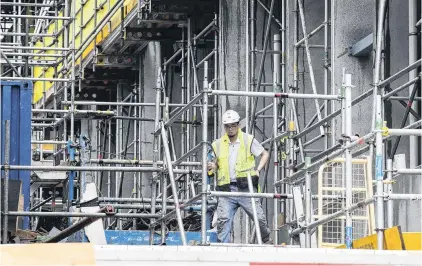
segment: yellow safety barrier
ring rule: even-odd
[[[402,234],[406,250],[422,250],[422,232],[404,232]]]
[[[384,250],[422,250],[422,233],[420,232],[411,233],[409,232],[402,233],[399,225],[394,227],[389,228],[384,231]],[[377,233],[372,235],[355,240],[352,243],[352,249],[372,249],[374,250],[378,249],[377,238]],[[337,247],[339,249],[344,249],[346,248],[345,244]]]

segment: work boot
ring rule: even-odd
[[[273,238],[272,240],[270,233],[269,235],[263,238],[262,240],[263,244],[269,245],[273,245]]]

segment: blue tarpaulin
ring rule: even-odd
[[[149,231],[133,230],[105,230],[105,233],[107,244],[112,245],[149,245],[149,237],[150,233]],[[164,244],[174,246],[183,244],[180,237],[180,232],[176,231],[171,231],[167,233]],[[200,243],[201,239],[201,232],[186,231],[188,232],[185,232],[188,245],[192,245]],[[69,237],[67,241],[70,242],[80,242],[81,236],[83,240],[82,242],[90,242],[84,234],[83,230],[81,230]],[[212,231],[207,231],[207,242],[217,242],[217,233]],[[157,245],[161,244],[161,235],[155,233],[154,238],[154,244]]]
[[[110,230],[106,230],[105,232],[107,244],[126,245],[149,245],[149,231],[126,231]],[[176,231],[169,231],[166,236],[166,245],[182,245],[180,236],[180,232]],[[186,231],[186,239],[188,243],[195,244],[192,242],[200,243],[201,239],[201,232],[194,232]],[[212,242],[217,242],[217,234],[214,232],[207,232],[207,241]],[[154,240],[154,244],[161,244],[161,235],[155,233]]]

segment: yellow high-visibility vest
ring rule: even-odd
[[[237,155],[237,159],[235,168],[236,172],[236,178],[242,178],[247,177],[248,172],[252,176],[256,176],[257,172],[254,170],[255,166],[255,158],[251,151],[251,145],[253,140],[253,136],[245,133],[243,133],[239,128],[238,133],[238,137],[240,141],[240,145],[239,150]],[[213,142],[212,146],[216,155],[218,167],[217,176],[217,185],[219,186],[226,185],[230,183],[229,163],[229,149],[230,139],[226,133],[223,137]]]

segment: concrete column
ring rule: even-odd
[[[140,60],[142,60],[140,78],[141,88],[144,92],[144,102],[155,102],[155,90],[157,78],[157,70],[160,65],[161,55],[161,47],[159,42],[150,42],[147,47],[144,54],[141,56]],[[152,160],[153,156],[153,137],[152,133],[154,129],[154,122],[146,121],[140,121],[141,125],[140,140],[141,157],[140,160],[145,159]],[[143,197],[150,197],[151,189],[151,183],[152,173],[142,173],[141,182],[141,192]],[[149,117],[153,118],[155,107],[145,107],[143,116]]]
[[[96,126],[97,122],[96,120],[88,119],[82,119],[81,122],[81,136],[86,136],[89,140],[91,147],[91,149],[96,149],[97,147],[97,133]],[[85,179],[86,183],[90,183],[94,182],[94,178],[95,174],[91,172],[83,172],[84,176],[85,174]],[[81,109],[88,110],[95,110],[98,108],[94,105],[92,106],[88,106]],[[91,158],[95,158],[97,157],[95,152],[92,152],[90,157],[87,155],[84,160],[88,160]]]
[[[246,66],[246,52],[245,48],[246,34],[246,12],[247,0],[239,0],[235,1],[229,0],[220,0],[220,29],[219,64],[220,78],[219,85],[221,90],[245,90]],[[222,112],[229,108],[238,111],[241,117],[245,117],[245,97],[220,97],[220,103],[222,108]]]
[[[229,0],[220,0],[220,7],[219,14],[220,21],[219,44],[219,71],[220,75],[219,86],[220,90],[233,90],[240,91],[245,90],[246,74],[246,48],[245,44],[246,40],[246,14],[247,0],[239,0],[235,1]],[[243,119],[245,116],[245,107],[246,97],[220,97],[220,115],[225,111],[229,109],[237,110]],[[245,241],[245,225],[247,217],[243,210],[237,213],[233,225],[233,242],[238,243]],[[223,132],[221,125],[218,132]]]

